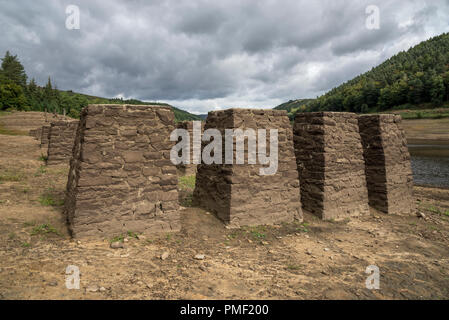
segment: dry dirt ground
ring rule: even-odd
[[[449,145],[449,118],[444,118],[442,119],[430,119],[408,120],[403,120],[403,126],[406,132],[407,138],[409,144],[434,144],[441,145],[439,144]]]
[[[415,187],[417,201],[424,218],[389,216],[372,211],[371,215],[340,222],[323,222],[306,213],[304,223],[230,230],[212,215],[198,208],[186,207],[181,210],[183,227],[181,232],[150,238],[138,237],[131,232],[126,238],[123,249],[110,249],[110,239],[100,239],[96,242],[70,240],[62,213],[67,167],[46,167],[40,157],[38,142],[31,137],[18,135],[0,135],[0,299],[449,299],[449,190]],[[380,268],[380,290],[369,290],[365,288],[366,269],[371,264]],[[67,265],[77,265],[81,273],[80,289],[67,289],[65,283]],[[189,187],[183,186],[183,204],[189,204]],[[194,259],[197,254],[205,255],[203,260]]]

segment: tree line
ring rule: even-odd
[[[28,80],[24,67],[16,55],[12,55],[8,50],[2,60],[0,71],[0,110],[37,111],[44,111],[61,114],[65,113],[69,116],[75,118],[79,118],[81,109],[89,104],[128,104],[169,105],[165,103],[149,102],[144,102],[134,99],[111,98],[113,99],[104,98],[77,93],[70,91],[60,91],[49,76],[45,86],[38,86],[34,78]],[[198,116],[189,113],[185,111],[171,106],[174,112],[177,121],[190,120],[201,120]]]

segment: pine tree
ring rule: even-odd
[[[14,83],[24,88],[26,87],[27,77],[23,66],[18,59],[16,55],[15,56],[11,55],[9,51],[7,51],[4,58],[0,59],[2,60],[1,68],[1,72],[5,78],[10,80]]]

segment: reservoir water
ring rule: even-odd
[[[410,151],[414,181],[415,185],[420,185],[440,187],[449,187],[449,145],[417,144],[408,146]]]

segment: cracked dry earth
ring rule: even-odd
[[[415,194],[423,217],[411,217],[389,216],[372,211],[371,215],[340,222],[323,222],[311,215],[305,214],[304,223],[294,223],[275,226],[229,230],[212,215],[198,208],[186,207],[181,210],[183,228],[180,233],[148,238],[130,236],[125,239],[124,248],[110,249],[110,239],[77,242],[69,238],[62,211],[68,166],[46,167],[40,159],[39,142],[28,136],[0,135],[0,299],[449,299],[449,190],[415,187]],[[374,264],[380,268],[380,290],[369,290],[365,288],[366,267]],[[81,273],[80,290],[68,290],[65,283],[67,265],[77,265]],[[183,190],[182,197],[189,197],[192,190]]]

